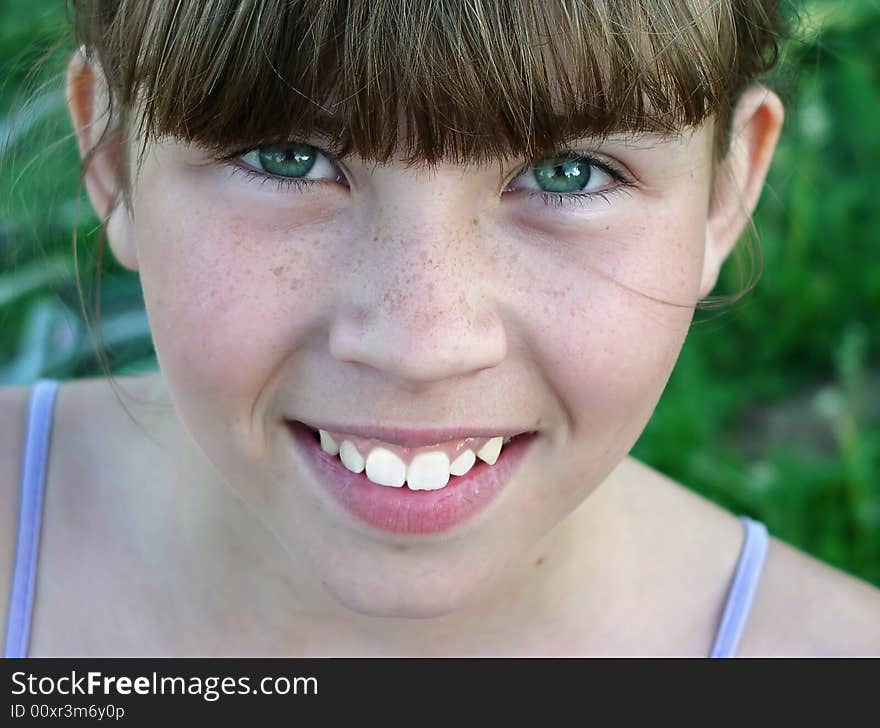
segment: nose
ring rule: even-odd
[[[364,364],[396,380],[394,385],[407,390],[451,378],[459,377],[498,365],[506,357],[506,338],[490,286],[493,264],[491,249],[481,238],[473,215],[461,220],[461,211],[436,210],[402,217],[390,215],[378,215],[373,233],[354,247],[368,251],[347,279],[339,282],[340,299],[330,330],[330,350],[337,360]]]

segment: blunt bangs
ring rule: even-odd
[[[75,3],[78,40],[102,64],[121,120],[136,110],[134,132],[146,139],[170,136],[221,152],[296,139],[323,139],[328,151],[383,163],[397,156],[409,163],[478,162],[510,157],[533,159],[554,154],[575,138],[627,132],[674,134],[716,115],[724,126],[738,91],[777,60],[774,2],[724,0],[312,0],[101,0]]]

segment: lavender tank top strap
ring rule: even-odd
[[[27,657],[33,605],[42,513],[44,487],[51,432],[53,409],[58,386],[58,380],[39,380],[34,386],[31,393],[21,487],[19,526],[9,607],[4,657]]]
[[[745,538],[720,625],[710,656],[714,658],[733,657],[736,653],[741,636],[748,617],[765,559],[768,543],[768,535],[766,527],[761,523],[744,516],[740,518],[745,528]]]

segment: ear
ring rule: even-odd
[[[82,160],[91,152],[93,156],[84,172],[84,179],[89,197],[93,207],[104,225],[113,254],[122,266],[133,271],[138,270],[131,215],[123,201],[122,190],[126,175],[121,133],[111,127],[109,93],[105,77],[97,63],[88,60],[82,51],[77,51],[68,63],[66,88],[68,105]]]
[[[706,297],[715,286],[722,265],[735,246],[756,207],[777,142],[784,118],[783,106],[777,95],[765,87],[756,85],[748,88],[741,96],[733,112],[732,121],[732,137],[729,152],[719,165],[706,228],[705,255],[699,297]]]

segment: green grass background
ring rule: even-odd
[[[814,0],[798,3],[803,17],[796,39],[785,44],[781,69],[770,81],[783,91],[788,113],[780,147],[755,219],[764,259],[764,273],[754,292],[725,312],[700,312],[664,396],[632,454],[727,508],[763,520],[773,534],[846,571],[880,585],[880,267],[880,133],[880,4],[872,0]],[[75,378],[101,372],[80,309],[73,271],[79,266],[90,317],[95,315],[94,255],[97,222],[78,185],[78,157],[65,112],[60,73],[64,53],[55,54],[39,75],[28,77],[28,69],[68,32],[63,1],[0,0],[0,147],[0,384],[29,384],[41,376]],[[119,267],[108,253],[101,264],[100,332],[112,370],[120,374],[156,368],[137,277]],[[733,260],[726,265],[715,293],[733,293],[741,287],[741,274]],[[75,224],[78,254],[71,252]]]

